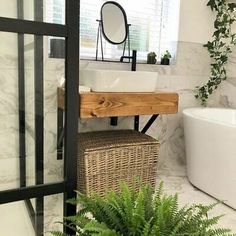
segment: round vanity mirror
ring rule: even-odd
[[[103,35],[105,39],[109,42],[113,44],[120,44],[124,42],[126,40],[127,36],[127,17],[125,12],[121,5],[120,6],[117,2],[111,1],[107,1],[102,5],[101,10],[101,22]]]

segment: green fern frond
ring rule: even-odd
[[[163,193],[163,182],[161,182],[155,194],[149,185],[142,185],[137,193],[134,189],[128,187],[126,183],[121,183],[121,192],[110,191],[105,197],[101,197],[96,194],[89,196],[79,193],[77,198],[70,201],[73,204],[79,204],[80,208],[75,216],[71,216],[66,218],[67,227],[71,228],[81,236],[168,236],[232,236],[230,229],[215,228],[222,215],[218,216],[209,217],[209,213],[219,202],[211,204],[207,206],[200,204],[185,206],[179,209],[177,194],[168,196]],[[62,234],[58,235],[54,234],[54,236],[66,236]]]
[[[54,236],[68,236],[68,235],[63,233],[59,231],[50,231],[50,233]]]
[[[91,233],[91,235],[113,236],[118,236],[120,235],[113,230],[109,229],[106,225],[106,224],[98,222],[94,220],[93,220],[91,221],[87,224],[85,226],[83,230],[83,232],[87,233]]]

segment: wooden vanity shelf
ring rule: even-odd
[[[178,112],[178,94],[170,92],[140,93],[133,92],[131,93],[127,93],[113,92],[109,93],[97,92],[91,92],[87,93],[80,93],[80,118],[106,117],[123,116],[147,115],[158,114],[172,114]],[[58,88],[58,108],[64,109],[64,88]]]

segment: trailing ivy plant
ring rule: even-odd
[[[209,41],[204,45],[207,49],[212,59],[211,68],[211,74],[210,78],[207,83],[197,88],[196,92],[195,97],[201,101],[202,105],[206,105],[207,100],[212,93],[217,89],[219,85],[222,81],[227,79],[226,67],[229,55],[232,51],[232,46],[236,45],[236,34],[232,32],[231,27],[232,29],[232,25],[236,20],[236,4],[228,2],[228,0],[210,0],[206,5],[210,7],[212,11],[216,11],[216,19],[214,23],[215,32],[214,32],[212,41]]]

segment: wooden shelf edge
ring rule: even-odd
[[[178,112],[178,103],[179,97],[177,93],[171,92],[165,92],[143,93],[113,93],[92,92],[88,93],[80,93],[80,118],[91,118],[96,117],[100,118],[104,117],[121,116],[147,115],[158,114],[173,114]],[[64,88],[58,88],[58,108],[64,109]]]

